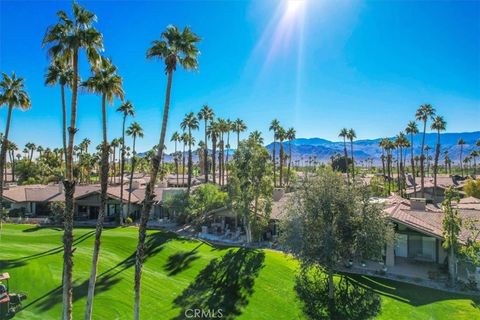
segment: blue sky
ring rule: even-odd
[[[137,143],[142,152],[158,142],[166,83],[163,63],[145,60],[145,53],[152,40],[157,39],[167,25],[190,26],[202,39],[199,72],[188,73],[180,70],[174,74],[168,136],[175,130],[185,113],[198,110],[205,102],[212,106],[218,116],[233,119],[239,117],[245,120],[250,130],[264,131],[266,142],[271,141],[268,125],[273,118],[278,118],[285,127],[295,126],[298,137],[320,137],[335,140],[341,127],[356,128],[358,138],[372,138],[395,135],[413,118],[416,108],[423,103],[430,102],[447,121],[448,132],[480,130],[480,3],[475,1],[456,2],[438,1],[298,1],[210,1],[79,1],[98,16],[97,28],[104,34],[105,55],[112,58],[124,80],[124,90],[137,109],[136,120],[145,128],[145,138]],[[55,12],[60,9],[71,11],[71,1],[22,1],[0,0],[0,71],[9,73],[13,71],[26,78],[26,85],[32,101],[32,109],[26,112],[15,111],[11,137],[20,147],[29,141],[52,147],[61,145],[60,88],[43,86],[43,76],[49,62],[41,43],[45,30],[56,21]],[[79,110],[77,142],[87,136],[96,144],[100,142],[101,130],[100,97],[84,93],[79,98]],[[109,139],[121,136],[121,116],[115,112],[118,101],[108,111]],[[0,127],[5,126],[6,108],[0,110]],[[82,78],[89,77],[88,70],[83,63]]]

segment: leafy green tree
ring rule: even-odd
[[[284,222],[281,227],[282,231],[282,242],[288,251],[292,252],[301,262],[303,267],[307,268],[316,266],[324,269],[328,276],[328,295],[331,305],[335,305],[334,296],[335,288],[333,278],[336,267],[348,260],[357,257],[364,259],[380,259],[382,250],[386,242],[390,240],[387,235],[392,233],[386,218],[378,207],[370,204],[368,192],[362,187],[352,189],[345,182],[342,176],[328,169],[318,170],[317,176],[310,178],[294,193],[288,206]]]
[[[241,142],[233,157],[230,180],[228,191],[230,204],[234,212],[243,219],[246,231],[246,241],[249,243],[255,239],[259,239],[264,229],[268,222],[271,209],[273,187],[271,178],[270,157],[269,152],[254,139],[250,138]]]
[[[460,201],[458,191],[450,187],[445,191],[445,198],[442,204],[442,209],[444,213],[444,217],[442,223],[444,239],[443,246],[448,252],[448,265],[451,284],[454,285],[456,278],[456,255],[460,247],[460,242],[459,237],[462,226],[462,220],[458,213],[458,210],[451,203]]]
[[[480,199],[480,179],[475,180],[471,179],[468,179],[463,188],[467,196],[472,197],[474,197]]]

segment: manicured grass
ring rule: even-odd
[[[142,319],[183,319],[184,310],[195,306],[223,309],[224,319],[234,318],[243,319],[303,319],[303,314],[294,287],[297,262],[281,253],[268,250],[255,250],[216,248],[201,242],[182,239],[170,234],[155,231],[148,234],[148,257],[144,269],[142,287]],[[61,311],[62,230],[53,228],[37,228],[30,226],[4,225],[0,241],[0,272],[10,271],[12,291],[28,293],[28,299],[24,303],[24,310],[14,319],[59,319]],[[133,319],[133,288],[134,256],[138,230],[134,228],[105,229],[102,239],[99,276],[94,307],[94,319]],[[382,296],[382,311],[378,319],[473,319],[480,318],[479,304],[466,296],[454,295],[401,283],[365,277],[355,276],[355,280],[378,291]],[[75,229],[76,244],[74,274],[75,285],[74,296],[74,319],[83,318],[93,242],[93,229]]]

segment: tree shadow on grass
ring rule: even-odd
[[[383,296],[415,306],[420,306],[429,304],[444,300],[465,299],[471,299],[472,306],[476,305],[480,305],[480,298],[433,289],[425,287],[392,280],[361,275],[355,275],[348,275],[349,279],[354,282],[359,286],[370,289]]]
[[[200,243],[195,248],[190,251],[184,251],[173,254],[168,257],[168,260],[164,267],[164,268],[168,273],[169,277],[175,275],[188,268],[192,262],[199,258],[198,252],[198,248],[204,244]]]
[[[334,297],[333,301],[328,298],[329,289],[327,276],[320,268],[314,267],[304,269],[297,275],[295,289],[300,300],[302,301],[304,314],[311,319],[324,319],[341,320],[345,319],[354,320],[360,320],[371,319],[380,312],[381,306],[381,300],[379,295],[372,290],[360,286],[347,276],[341,276],[339,281],[335,283]]]
[[[122,272],[135,265],[136,252],[133,252],[130,256],[123,260],[113,267],[105,271],[98,275],[95,290],[95,294],[98,295],[99,293],[108,291],[122,279],[115,277]],[[23,309],[33,306],[41,312],[44,312],[52,308],[58,304],[62,304],[62,286],[60,285],[32,301],[27,305]],[[148,235],[146,242],[145,258],[144,262],[157,254],[163,249],[163,245],[170,240],[176,237],[176,235],[162,232],[157,232]],[[79,284],[74,284],[73,295],[73,302],[78,300],[87,296],[88,286],[89,280],[87,279]]]
[[[40,230],[47,229],[54,231],[63,231],[63,229],[59,227],[48,227],[37,225],[33,226],[35,227],[31,227],[27,229],[23,229],[22,232],[28,233],[35,232]]]
[[[12,269],[24,266],[27,264],[27,261],[40,258],[47,256],[58,254],[63,252],[63,245],[42,252],[14,259],[6,260],[0,260],[0,270],[5,270]],[[91,231],[78,237],[74,240],[73,245],[75,246],[81,243],[91,237],[92,237],[95,231]]]
[[[174,303],[182,309],[180,313],[175,319],[186,319],[186,310],[195,309],[202,310],[206,312],[218,312],[220,309],[223,315],[222,319],[232,319],[241,314],[241,309],[248,305],[248,300],[252,293],[255,280],[263,266],[265,255],[263,251],[255,250],[251,250],[242,248],[237,250],[230,250],[221,258],[213,259],[198,275],[191,285],[185,289],[182,294],[175,299]]]
[[[144,263],[150,258],[158,254],[163,249],[165,244],[169,241],[177,238],[178,236],[176,234],[163,232],[156,232],[149,235],[148,233],[145,244],[145,248]],[[126,258],[114,266],[106,270],[99,275],[99,277],[106,276],[113,277],[134,266],[136,259],[136,249]]]

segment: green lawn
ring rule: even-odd
[[[296,261],[278,252],[268,250],[260,251],[215,248],[201,242],[187,240],[161,232],[150,232],[148,239],[148,257],[144,269],[142,289],[142,319],[183,319],[183,310],[196,306],[208,306],[213,309],[222,308],[224,314],[241,319],[302,319],[301,303],[298,299],[294,290],[295,271],[297,267]],[[24,303],[24,310],[14,319],[58,319],[61,311],[61,277],[62,263],[61,230],[53,228],[37,228],[30,226],[4,225],[0,241],[0,272],[10,271],[12,291],[28,292],[28,299]],[[131,319],[133,312],[133,288],[134,254],[137,238],[137,228],[106,229],[102,238],[99,276],[94,307],[94,319]],[[378,319],[480,319],[480,304],[465,296],[448,294],[442,292],[396,282],[357,276],[352,278],[382,294],[382,311]],[[81,319],[83,315],[94,234],[93,229],[75,229],[76,243],[74,275],[75,284],[74,297],[74,319]]]

